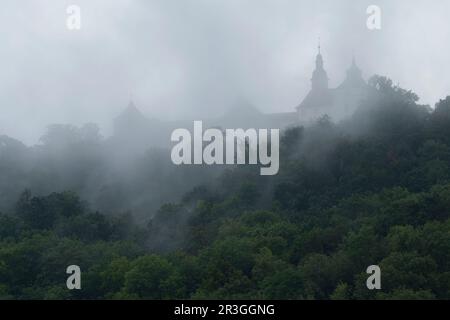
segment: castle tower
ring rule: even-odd
[[[131,99],[127,107],[114,121],[114,133],[117,135],[128,135],[129,132],[135,131],[143,127],[147,126],[148,119],[141,113],[132,100]]]
[[[355,58],[353,57],[351,65],[347,70],[346,77],[342,83],[335,91],[335,97],[334,99],[336,107],[337,115],[335,118],[346,118],[351,116],[360,105],[363,100],[367,96],[368,88],[367,84],[362,76],[362,73],[358,66],[357,66]]]
[[[316,61],[315,63],[316,67],[314,71],[313,70],[313,75],[311,80],[312,84],[312,90],[324,90],[328,89],[328,82],[329,80],[326,72],[324,68],[324,64],[322,55],[321,54],[321,48],[319,43],[318,49],[318,53],[316,57]]]
[[[341,85],[341,87],[358,88],[365,87],[366,83],[362,76],[362,73],[356,63],[355,57],[353,56],[351,65],[347,71],[345,80],[344,81]]]
[[[308,122],[316,120],[320,117],[328,113],[333,103],[333,99],[331,91],[329,88],[329,81],[327,73],[324,67],[324,61],[321,52],[321,48],[319,43],[318,52],[315,62],[315,68],[311,80],[312,85],[311,90],[297,108],[297,111],[300,122]]]

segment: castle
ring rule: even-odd
[[[324,61],[319,46],[311,81],[311,90],[293,112],[287,112],[266,114],[261,112],[250,104],[246,102],[240,102],[221,117],[209,119],[194,119],[202,120],[206,127],[225,128],[241,128],[245,129],[254,128],[283,129],[294,126],[311,124],[327,114],[335,122],[350,117],[368,93],[368,86],[362,76],[362,72],[357,66],[354,57],[343,82],[336,88],[329,88],[329,79],[324,66]],[[187,128],[192,127],[192,121],[185,120],[164,122],[154,119],[147,119],[131,101],[129,107],[115,119],[114,128],[114,139],[126,145],[135,145],[139,150],[144,144],[147,148],[151,146],[163,147],[170,143],[170,133],[177,128]]]
[[[299,121],[304,124],[316,120],[327,114],[334,121],[338,121],[347,118],[353,114],[353,113],[367,94],[368,86],[362,76],[362,71],[357,67],[354,56],[351,65],[347,72],[345,80],[338,87],[333,89],[329,88],[329,81],[327,73],[324,67],[324,63],[319,46],[315,64],[316,64],[311,80],[312,84],[311,89],[302,102],[296,107]]]

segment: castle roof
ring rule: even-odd
[[[311,119],[316,118],[322,114],[326,114],[340,117],[347,115],[358,105],[359,101],[364,94],[367,84],[362,77],[362,73],[356,63],[355,58],[352,59],[352,63],[347,72],[346,77],[342,83],[336,88],[328,88],[328,79],[326,71],[324,67],[323,58],[319,48],[319,52],[316,57],[316,67],[313,73],[312,80],[312,85],[311,89],[297,108],[302,119]]]
[[[146,118],[142,113],[136,106],[133,101],[130,101],[126,109],[122,111],[122,113],[115,119],[118,120],[127,120],[144,119]]]
[[[359,67],[357,66],[355,58],[353,57],[351,66],[350,67],[347,71],[346,77],[342,84],[337,88],[359,88],[364,87],[367,85],[365,81],[362,76],[362,73]]]

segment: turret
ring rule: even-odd
[[[328,89],[328,77],[324,67],[323,56],[322,58],[320,45],[319,43],[318,52],[318,53],[316,57],[316,67],[313,73],[312,80],[311,78],[312,84],[312,90],[316,91],[317,90],[321,90]]]

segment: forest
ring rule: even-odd
[[[171,167],[169,150],[152,150],[124,165],[114,163],[110,143],[100,136],[94,124],[81,127],[51,126],[39,146],[28,147],[9,137],[0,138],[0,299],[353,299],[450,299],[450,97],[444,98],[432,108],[418,103],[419,96],[394,84],[387,77],[373,76],[369,81],[370,95],[350,119],[337,123],[325,115],[311,127],[292,127],[281,135],[279,173],[275,176],[260,176],[258,166],[238,166],[219,170],[206,166],[191,169]],[[73,264],[80,266],[82,273],[82,290],[66,289],[66,267]],[[379,264],[382,272],[382,290],[367,290],[366,267]]]

